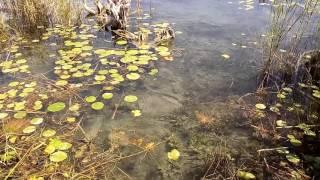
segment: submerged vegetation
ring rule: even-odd
[[[320,177],[319,108],[320,97],[319,70],[320,54],[318,48],[319,5],[317,0],[306,0],[303,4],[290,0],[276,0],[271,3],[271,26],[262,43],[263,66],[257,92],[239,96],[231,96],[213,101],[197,102],[189,93],[179,109],[170,109],[170,114],[157,117],[161,123],[154,120],[152,116],[144,113],[143,104],[147,92],[161,93],[143,84],[147,82],[160,81],[157,77],[162,67],[167,65],[182,55],[183,51],[175,46],[175,37],[182,32],[174,31],[175,23],[153,20],[151,4],[149,10],[142,9],[142,1],[115,0],[106,2],[95,1],[96,10],[81,1],[73,0],[4,0],[0,5],[1,10],[0,19],[1,58],[0,65],[0,179],[130,179],[137,173],[137,177],[169,179],[248,179],[310,179]],[[107,130],[96,128],[93,137],[84,126],[103,118],[103,126],[107,123]],[[124,126],[113,126],[114,122],[121,123],[134,124],[150,134]],[[253,0],[238,3],[248,12],[254,9]],[[224,52],[217,56],[227,64],[235,57]],[[166,99],[170,102],[178,101],[173,94],[166,94]],[[149,130],[145,129],[145,117],[153,127]],[[160,107],[153,106],[154,98],[149,108],[156,110]],[[247,49],[246,45],[241,44],[241,49]],[[171,75],[164,72],[167,79]],[[234,85],[233,79],[229,89]],[[84,17],[88,11],[90,16]]]

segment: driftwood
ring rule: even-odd
[[[86,0],[84,0],[84,9],[89,13],[88,16],[96,16],[97,20],[98,23],[102,26],[106,27],[111,27],[111,29],[125,29],[127,24],[127,19],[129,15],[130,7],[131,0],[110,0],[105,4],[104,4],[99,0],[95,0],[95,2],[96,10],[95,10],[91,8],[87,5]]]
[[[105,5],[99,0],[95,0],[96,10],[92,9],[86,4],[86,0],[84,0],[84,9],[88,12],[88,16],[95,16],[98,23],[106,29],[109,27],[111,27],[112,32],[122,38],[133,41],[140,44],[148,40],[148,33],[140,32],[139,31],[137,35],[133,33],[126,30],[126,26],[127,26],[131,0],[109,0]],[[175,33],[172,27],[168,27],[156,32],[154,41],[151,43],[157,45],[175,38]]]

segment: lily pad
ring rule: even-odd
[[[103,99],[108,100],[112,98],[113,96],[113,94],[111,93],[105,93],[102,95]]]
[[[51,137],[55,135],[56,133],[56,131],[51,129],[49,129],[44,131],[43,130],[42,136],[45,137]]]
[[[136,80],[140,78],[140,75],[137,73],[130,73],[125,76],[130,80]]]
[[[48,144],[44,150],[45,153],[48,154],[52,154],[56,149],[53,145],[49,144],[49,146]]]
[[[47,110],[50,112],[57,112],[61,111],[66,107],[65,103],[61,102],[58,102],[54,103],[48,106]]]
[[[240,170],[237,172],[237,176],[241,179],[245,180],[249,180],[256,179],[255,175],[249,172],[241,171]]]
[[[132,113],[134,117],[138,117],[141,116],[141,111],[139,110],[132,110],[131,113]]]
[[[280,120],[278,120],[277,119],[276,124],[278,127],[282,127],[287,126],[287,125],[286,121]]]
[[[38,125],[42,123],[43,122],[43,118],[33,118],[30,123],[34,125]]]
[[[128,95],[124,97],[124,101],[131,103],[136,102],[138,99],[138,97],[133,95]]]
[[[0,113],[0,119],[4,119],[4,118],[8,117],[8,113]]]
[[[117,40],[116,43],[118,45],[126,45],[127,43],[127,41],[125,40]]]
[[[300,163],[300,159],[297,155],[293,154],[290,154],[286,155],[287,160],[292,163],[295,164],[299,164]]]
[[[55,162],[61,162],[67,159],[68,156],[67,153],[66,153],[62,151],[58,151],[56,152],[51,154],[50,157],[50,161]]]
[[[92,109],[96,110],[100,110],[104,108],[104,103],[100,102],[96,102],[91,105]]]
[[[14,114],[14,118],[19,119],[25,118],[27,115],[28,114],[24,111],[19,111],[21,112],[18,112]]]
[[[230,59],[230,55],[226,54],[222,54],[221,56],[226,59]]]
[[[170,153],[169,151],[167,155],[169,160],[177,161],[178,160],[180,156],[180,152],[176,149],[171,150]]]
[[[262,110],[266,109],[266,105],[259,103],[260,104],[256,104],[255,107],[258,109]]]
[[[87,96],[85,99],[86,102],[91,103],[95,102],[96,101],[96,97],[94,96]]]
[[[71,105],[69,108],[70,111],[75,112],[79,111],[80,108],[80,104],[76,103],[76,104]]]
[[[28,134],[33,133],[36,129],[36,127],[34,126],[27,126],[27,127],[23,129],[23,133]]]
[[[138,66],[134,65],[129,65],[127,68],[128,71],[137,71],[139,69]]]

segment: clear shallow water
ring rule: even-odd
[[[244,5],[238,1],[232,1],[228,2],[223,0],[200,0],[196,1],[188,0],[181,1],[159,0],[151,1],[152,20],[146,20],[151,23],[164,22],[175,23],[173,27],[176,31],[180,31],[173,43],[173,48],[182,49],[182,55],[171,62],[165,61],[157,61],[156,66],[159,70],[157,77],[147,77],[120,89],[111,104],[117,103],[120,98],[122,92],[126,94],[133,94],[139,97],[138,106],[143,114],[138,118],[133,118],[127,108],[121,106],[116,114],[115,119],[111,119],[115,108],[108,106],[102,112],[87,111],[87,117],[83,122],[86,134],[105,149],[109,148],[113,133],[119,131],[124,132],[124,139],[133,134],[143,137],[151,141],[158,142],[173,135],[177,138],[178,146],[182,154],[182,159],[173,169],[167,161],[167,153],[170,149],[167,144],[160,145],[148,158],[129,160],[119,166],[131,176],[137,179],[176,179],[180,177],[193,179],[187,176],[193,164],[192,160],[188,158],[190,149],[191,140],[197,131],[188,131],[192,127],[197,126],[196,122],[195,111],[203,111],[215,117],[219,122],[216,127],[217,132],[224,133],[218,138],[206,141],[213,147],[220,139],[232,142],[228,148],[237,148],[244,143],[248,143],[249,135],[247,131],[230,125],[242,123],[239,117],[239,112],[234,110],[238,107],[229,99],[254,91],[261,57],[260,51],[261,35],[267,30],[269,15],[268,6],[259,6],[255,4],[253,9],[248,11],[243,9]],[[49,47],[41,45],[24,49],[28,57],[30,68],[33,73],[44,73],[49,78],[56,79],[55,75],[51,72],[54,62],[46,59],[49,53],[55,53],[60,47]],[[96,48],[113,47],[110,34],[106,32],[99,32],[94,43]],[[99,89],[92,88],[82,92],[82,96],[99,94]],[[227,60],[220,56],[227,53],[231,58]],[[250,156],[240,149],[238,155]],[[142,5],[149,10],[150,3],[146,2]],[[119,141],[120,146],[128,145],[125,141]],[[124,151],[130,152],[130,148],[123,147]],[[3,76],[5,82],[7,77]],[[195,166],[199,162],[194,162]]]

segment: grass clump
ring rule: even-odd
[[[9,15],[10,19],[10,23],[11,23],[13,27],[21,31],[31,31],[38,27],[42,27],[42,26],[46,27],[52,24],[58,24],[69,25],[76,24],[80,21],[81,13],[80,2],[73,0],[4,0],[1,5],[3,7],[2,9],[5,13]]]

